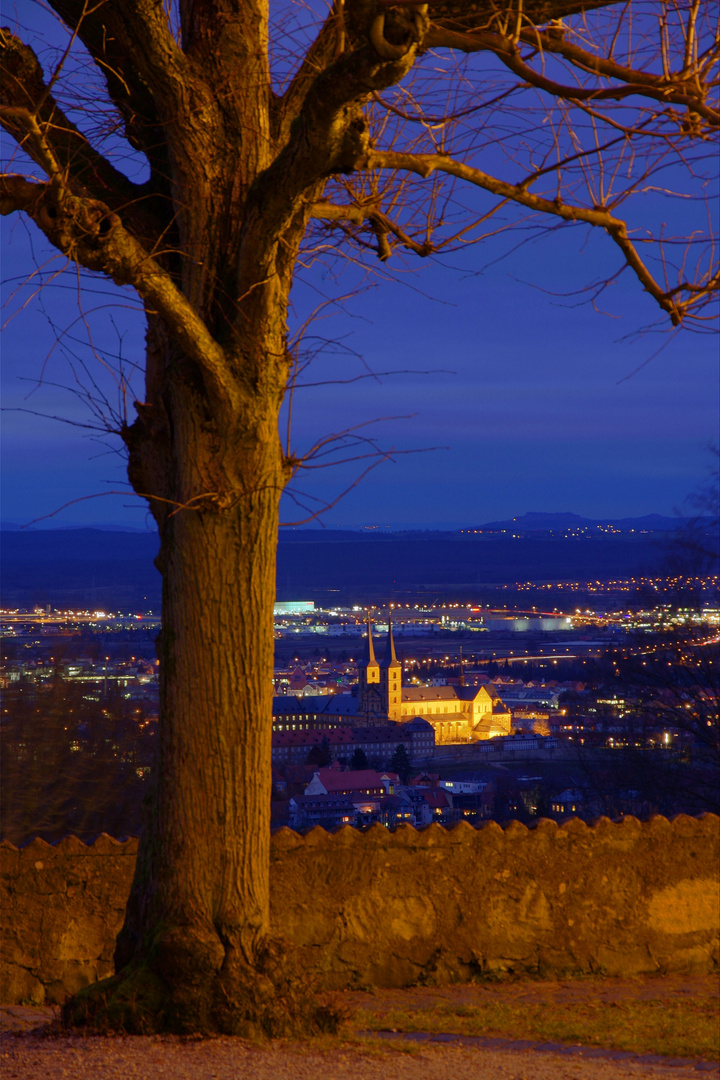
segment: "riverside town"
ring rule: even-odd
[[[716,576],[681,582],[697,599],[683,607],[673,601],[676,579],[563,582],[534,587],[526,581],[496,589],[486,605],[460,600],[331,605],[299,600],[276,602],[272,758],[272,828],[397,826],[553,818],[690,813],[716,808],[717,657],[720,611],[713,601]],[[2,663],[6,838],[17,844],[36,834],[54,842],[71,829],[79,836],[135,834],[139,826],[139,809],[150,772],[157,720],[158,672],[153,643],[157,622],[154,612],[62,610],[48,604],[29,610],[5,608],[0,614],[4,640]],[[57,763],[65,781],[54,796],[37,792],[44,759]]]

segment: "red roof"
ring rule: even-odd
[[[444,791],[435,789],[431,789],[424,794],[424,798],[428,805],[433,809],[444,809],[449,807],[449,802]]]
[[[380,773],[374,770],[348,770],[341,772],[336,769],[328,768],[323,768],[317,771],[318,778],[328,793],[347,791],[364,791],[376,789],[384,789],[382,782],[384,777],[394,784],[398,782],[398,776],[394,773]]]
[[[410,786],[425,786],[429,784],[433,786],[436,786],[439,780],[439,774],[429,773],[422,772],[410,780]]]

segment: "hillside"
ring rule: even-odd
[[[278,556],[278,599],[384,600],[415,590],[441,594],[467,589],[469,596],[480,589],[520,581],[606,580],[653,572],[662,562],[667,530],[576,539],[524,531],[518,538],[495,533],[478,535],[466,532],[361,533],[350,531],[301,530],[281,532]],[[89,529],[2,531],[2,601],[4,606],[107,607],[126,610],[158,609],[160,601],[160,578],[152,563],[157,549],[157,536],[151,533],[113,532]]]

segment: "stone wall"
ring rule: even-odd
[[[330,835],[318,827],[304,836],[282,829],[272,838],[272,931],[292,941],[325,987],[401,986],[419,982],[440,984],[500,972],[641,974],[655,972],[709,972],[718,966],[720,899],[718,872],[720,818],[705,814],[700,818],[600,820],[591,827],[574,818],[561,826],[545,819],[530,830],[516,821],[503,828],[492,822],[477,831],[464,822],[449,831],[435,824],[420,832],[406,825],[391,833],[377,825],[364,834],[348,827]],[[103,835],[88,847],[72,837],[52,847],[37,839],[21,850],[0,844],[2,924],[0,1001],[57,1002],[83,985],[112,973],[112,952],[132,876],[137,840],[121,843]]]

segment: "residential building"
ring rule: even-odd
[[[376,760],[385,761],[392,757],[397,745],[404,745],[410,760],[415,766],[423,764],[434,755],[435,735],[432,725],[419,717],[407,723],[391,723],[375,727],[331,727],[308,730],[274,730],[272,737],[272,764],[297,763],[306,761],[309,751],[327,740],[332,760],[348,760],[356,750],[361,749],[370,761]],[[289,724],[276,724],[277,727],[293,727]],[[296,724],[297,729],[304,725]]]
[[[355,793],[380,796],[392,795],[399,778],[396,773],[388,772],[380,773],[372,769],[362,770],[342,770],[336,765],[317,770],[305,790],[306,795],[324,794],[349,795]]]

